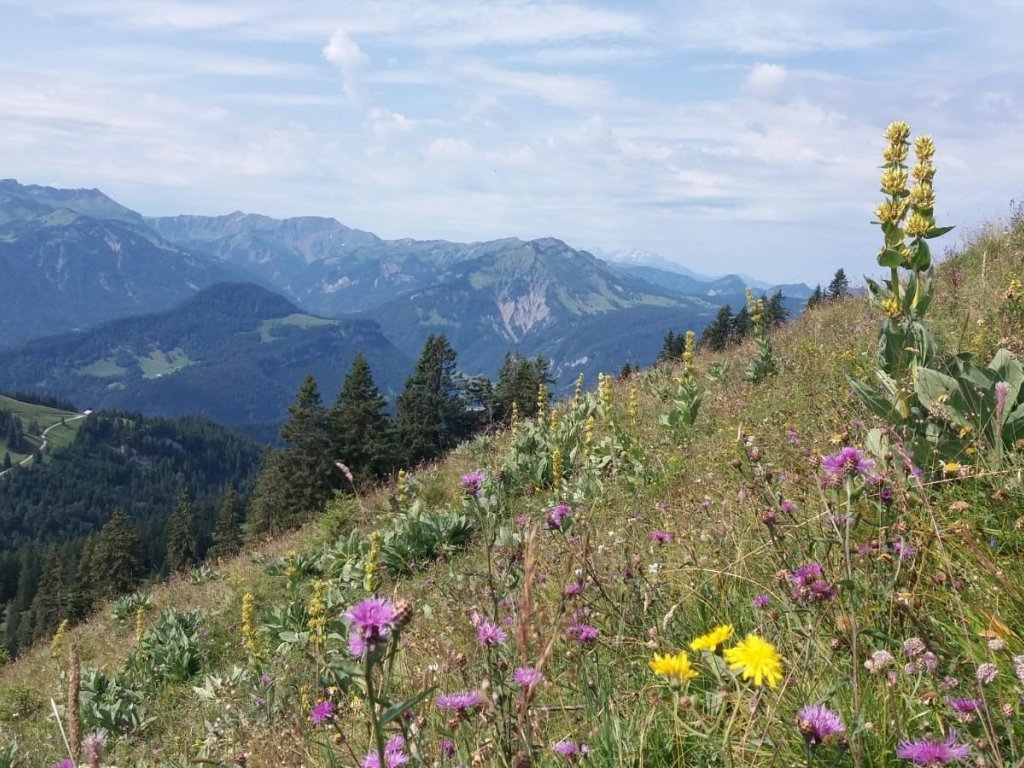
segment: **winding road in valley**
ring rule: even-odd
[[[52,430],[68,422],[88,417],[89,413],[80,413],[53,424],[46,428],[42,433],[42,443],[37,449],[44,452],[48,446],[48,433]],[[34,451],[17,464],[6,470],[0,471],[0,477],[11,471],[18,466],[26,465],[33,460]]]

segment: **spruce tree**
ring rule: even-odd
[[[94,546],[91,562],[83,562],[82,567],[91,567],[91,582],[98,598],[112,597],[130,592],[135,588],[138,582],[138,561],[136,553],[139,546],[138,538],[122,508],[116,508],[108,521],[101,530]]]
[[[268,449],[264,454],[260,470],[256,478],[253,492],[250,498],[249,509],[246,518],[244,537],[247,543],[254,545],[268,536],[285,530],[291,522],[288,518],[289,507],[287,497],[286,478],[282,469],[282,452]]]
[[[342,461],[350,470],[358,486],[386,475],[394,466],[394,439],[392,422],[387,412],[387,402],[375,385],[370,367],[362,353],[356,355],[334,403],[328,412],[326,420],[329,458],[333,461]]]
[[[33,639],[38,640],[51,635],[63,619],[68,617],[69,610],[67,590],[63,570],[62,560],[57,544],[52,544],[47,550],[41,573],[38,587],[31,608],[32,613]]]
[[[712,323],[706,327],[702,333],[700,341],[701,345],[715,351],[720,351],[725,349],[731,338],[733,327],[733,312],[729,304],[721,307]]]
[[[340,475],[333,464],[327,437],[326,415],[315,379],[311,374],[307,374],[293,404],[288,407],[289,418],[282,427],[280,433],[287,446],[282,452],[280,458],[286,489],[284,516],[288,525],[293,525],[312,514],[321,511],[335,487],[340,487]]]
[[[752,324],[749,309],[744,305],[736,314],[733,319],[730,337],[730,342],[737,343],[743,340],[751,332]]]
[[[804,307],[808,309],[821,304],[824,299],[824,293],[822,287],[819,282],[816,286],[812,294],[808,299]]]
[[[781,290],[777,290],[768,300],[765,305],[765,318],[766,326],[770,328],[783,326],[791,314],[784,304],[784,297]]]
[[[518,351],[514,353],[507,352],[500,370],[494,396],[496,401],[494,417],[498,420],[506,420],[511,416],[513,402],[520,416],[531,417],[536,414],[537,404],[537,393],[541,384],[548,386],[554,382],[549,374],[550,368],[550,361],[539,355],[532,358],[525,357]]]
[[[849,282],[844,270],[840,267],[835,274],[827,289],[827,295],[830,301],[841,298],[849,294]]]
[[[456,380],[456,354],[443,334],[431,334],[426,340],[413,374],[407,379],[404,390],[397,398],[397,411],[396,430],[406,463],[411,464],[435,458],[454,447],[471,434],[473,421],[460,394]]]
[[[177,502],[168,522],[165,564],[166,570],[172,573],[186,568],[195,563],[197,554],[197,545],[194,530],[196,512],[187,488],[182,488]]]
[[[241,547],[241,519],[237,501],[237,496],[234,488],[230,486],[222,501],[213,535],[213,545],[207,553],[210,558],[226,557],[237,553]]]

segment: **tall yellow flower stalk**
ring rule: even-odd
[[[255,664],[258,660],[258,649],[256,639],[256,633],[254,617],[255,609],[255,599],[252,593],[248,592],[243,595],[241,611],[242,631],[242,635],[243,643],[251,661]]]

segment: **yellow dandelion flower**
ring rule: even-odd
[[[698,673],[692,668],[688,655],[685,651],[681,651],[674,655],[666,654],[655,654],[649,665],[652,671],[656,674],[669,678],[669,682],[679,684],[697,677]]]
[[[690,644],[690,648],[695,651],[707,650],[713,653],[722,645],[732,637],[734,632],[734,627],[730,624],[717,626],[709,632],[694,639]]]
[[[724,658],[731,670],[741,672],[743,680],[752,680],[757,687],[765,684],[774,689],[782,676],[782,660],[774,646],[756,634],[751,633],[735,646],[724,651]]]

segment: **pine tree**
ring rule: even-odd
[[[407,379],[404,390],[397,398],[397,411],[396,430],[406,463],[411,464],[435,458],[456,445],[471,434],[473,422],[459,391],[456,381],[456,354],[443,334],[431,334],[427,339],[412,376]]]
[[[112,597],[130,592],[135,588],[138,582],[138,562],[137,553],[139,540],[123,509],[116,508],[108,521],[101,530],[94,546],[91,562],[83,562],[81,567],[90,567],[92,585],[98,598]]]
[[[264,454],[260,470],[256,478],[245,525],[244,540],[251,545],[257,543],[269,535],[279,533],[292,524],[288,516],[289,505],[286,496],[286,478],[282,469],[282,452],[269,449]]]
[[[334,461],[341,461],[350,469],[358,486],[386,475],[394,466],[394,439],[392,422],[387,412],[387,402],[375,385],[369,364],[362,354],[357,354],[334,403],[327,413],[327,433],[329,458]]]
[[[3,464],[3,469],[10,469],[12,466],[12,462],[9,451],[5,451],[4,455]]]
[[[752,326],[750,311],[745,305],[736,314],[733,319],[730,337],[730,342],[737,343],[743,340],[750,333]]]
[[[335,487],[340,487],[340,475],[334,466],[327,437],[326,415],[315,379],[308,373],[293,404],[288,407],[289,418],[281,428],[281,436],[287,445],[280,458],[286,489],[284,514],[282,520],[287,520],[287,525],[295,525],[311,514],[321,511]]]
[[[86,616],[92,609],[97,599],[97,587],[94,577],[94,561],[97,536],[89,536],[83,543],[75,571],[74,582],[71,594],[71,616],[77,619]]]
[[[531,417],[536,414],[537,404],[537,393],[541,384],[550,385],[553,381],[549,374],[550,362],[540,355],[532,358],[525,357],[519,351],[506,353],[499,373],[494,395],[495,401],[494,418],[503,421],[510,417],[514,402],[521,417]]]
[[[835,274],[827,289],[827,295],[829,300],[833,300],[841,298],[849,294],[849,282],[843,269],[839,268]]]
[[[208,558],[226,557],[237,553],[241,547],[241,522],[236,493],[234,487],[229,488],[222,501],[213,535],[214,545],[208,550]]]
[[[765,307],[765,320],[767,328],[779,327],[785,324],[791,314],[784,304],[784,297],[781,290],[777,290],[767,301]]]
[[[821,304],[824,299],[824,293],[819,282],[816,286],[812,294],[808,299],[804,308],[808,309]]]
[[[716,351],[724,350],[730,341],[733,325],[733,313],[730,305],[725,305],[720,309],[712,323],[705,328],[701,335],[700,344],[709,349]]]
[[[63,619],[68,617],[69,609],[67,590],[64,577],[62,560],[57,545],[52,543],[47,551],[41,573],[38,587],[31,608],[32,613],[33,639],[38,640],[51,635]]]
[[[196,512],[187,488],[182,488],[177,503],[168,520],[167,541],[165,564],[166,570],[172,573],[186,568],[196,562],[197,546],[194,530]]]

